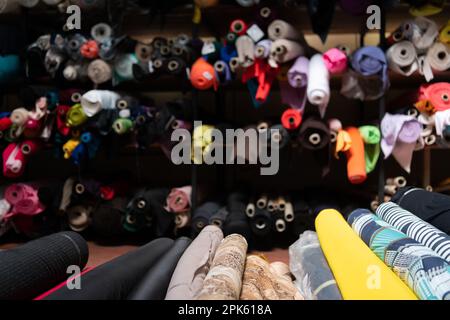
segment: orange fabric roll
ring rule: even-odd
[[[347,160],[347,172],[349,181],[353,184],[361,184],[366,180],[367,176],[365,162],[365,157],[364,142],[359,132],[358,128],[352,127],[345,129],[351,138],[351,145],[350,149],[346,152]]]
[[[191,69],[190,76],[190,80],[192,85],[197,89],[202,90],[207,90],[214,86],[214,90],[217,90],[218,86],[218,82],[215,73],[214,67],[210,64],[203,58],[199,58],[193,65]]]

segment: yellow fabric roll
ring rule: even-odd
[[[450,45],[450,20],[449,20],[446,26],[444,26],[440,33],[439,38],[440,41],[445,44]]]
[[[335,210],[328,209],[321,212],[316,219],[315,224],[321,247],[335,278],[342,295],[345,300],[418,300],[415,295],[400,278],[395,275],[365,244],[352,229],[347,223],[341,214]]]

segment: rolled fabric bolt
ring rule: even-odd
[[[341,121],[339,119],[333,118],[328,121],[329,127],[331,131],[338,132],[343,129]]]
[[[99,53],[99,48],[98,43],[94,40],[88,40],[87,42],[83,43],[81,47],[80,48],[80,52],[83,57],[87,59],[94,59],[98,57]]]
[[[397,161],[402,166],[405,171],[409,172],[411,164],[412,156],[416,143],[420,136],[422,126],[414,117],[402,115],[392,115],[387,112],[381,123],[381,129],[383,136],[381,143],[381,147],[386,158],[392,154]]]
[[[397,176],[399,177],[391,178],[387,179],[386,182],[387,185],[394,185],[399,188],[405,187],[407,185],[407,181],[405,177],[401,176]]]
[[[105,23],[98,23],[91,28],[91,35],[93,39],[99,43],[103,43],[108,41],[112,38],[113,34],[113,32],[112,27]]]
[[[271,273],[269,263],[262,257],[255,255],[248,255],[246,260],[243,278],[242,288],[240,296],[240,300],[279,300],[279,297],[272,281],[274,277]]]
[[[116,57],[114,61],[114,73],[118,81],[125,81],[134,79],[133,73],[133,69],[132,65],[140,63],[138,59],[134,53],[131,53],[127,54],[122,54]]]
[[[115,109],[117,102],[120,98],[118,94],[114,92],[106,90],[91,90],[84,94],[81,99],[81,105],[86,116],[92,117],[103,109]]]
[[[386,54],[388,63],[390,68],[397,73],[401,74],[405,76],[409,76],[415,72],[418,68],[416,50],[412,42],[408,41],[402,41],[395,44],[389,48]]]
[[[147,44],[139,42],[136,45],[135,50],[135,54],[139,61],[148,63],[151,59],[153,51],[151,44]]]
[[[381,140],[381,133],[378,127],[374,126],[363,126],[359,128],[359,130],[364,142],[364,147],[366,167],[366,172],[368,173],[372,172],[375,168],[378,161],[381,150],[380,142]]]
[[[66,116],[66,123],[68,127],[77,127],[81,125],[86,122],[88,118],[87,117],[81,105],[80,104],[76,104],[69,109]]]
[[[280,64],[288,62],[293,60],[304,54],[304,49],[298,42],[290,40],[284,39],[278,39],[273,41],[271,47],[270,54],[270,58],[274,60],[275,62]]]
[[[166,205],[165,209],[170,212],[179,213],[185,212],[190,210],[191,202],[191,198],[192,186],[184,186],[186,187],[172,189],[166,200]]]
[[[29,117],[29,111],[24,108],[20,108],[13,110],[13,111],[10,117],[10,118],[13,124],[15,124],[19,126],[24,126],[27,121]]]
[[[0,132],[2,132],[10,128],[13,124],[11,118],[7,117],[0,119]]]
[[[437,139],[435,135],[431,134],[432,135],[426,136],[424,140],[426,145],[430,146],[435,144],[437,141]]]
[[[278,209],[277,205],[274,200],[270,199],[269,199],[267,203],[267,209],[269,212],[273,212]]]
[[[243,20],[238,19],[233,21],[232,21],[230,25],[230,32],[232,32],[240,36],[246,33],[247,29],[248,28],[246,24]]]
[[[396,193],[398,189],[397,186],[393,185],[385,185],[384,188],[384,192],[388,195],[392,196]]]
[[[173,57],[169,59],[168,62],[167,66],[169,74],[175,75],[179,75],[184,73],[186,69],[186,65],[185,61],[180,58],[174,57]]]
[[[199,300],[235,300],[239,299],[242,283],[242,276],[243,274],[247,249],[247,242],[244,237],[234,234],[226,237],[219,246],[217,250],[210,269],[204,280],[202,289],[196,299]]]
[[[92,207],[90,207],[82,205],[78,205],[70,208],[67,211],[67,216],[69,223],[70,228],[74,231],[77,232],[81,232],[88,228],[91,222],[91,219]]]
[[[335,140],[335,150],[334,154],[337,159],[339,159],[339,153],[342,152],[347,152],[351,147],[352,141],[350,136],[348,132],[344,130],[341,130],[337,132]],[[330,134],[331,135],[332,131]]]
[[[189,224],[191,217],[189,212],[184,212],[176,215],[175,216],[175,225],[176,229],[181,229],[189,225]]]
[[[198,234],[203,228],[209,224],[210,219],[221,207],[218,203],[214,202],[207,202],[196,208],[192,215],[192,226],[194,234]]]
[[[336,48],[331,48],[323,54],[323,58],[326,66],[330,74],[339,74],[343,72],[347,69],[347,65],[348,61],[346,53]]]
[[[21,144],[11,143],[4,149],[3,154],[3,173],[5,177],[16,178],[22,175],[25,169],[25,164],[26,166],[27,159],[21,150]]]
[[[434,116],[435,127],[436,135],[443,138],[446,127],[450,125],[450,108],[449,110],[441,111],[435,113]]]
[[[69,159],[70,158],[72,153],[75,149],[80,143],[80,141],[79,140],[69,139],[63,146],[64,158],[67,159]]]
[[[450,46],[440,42],[435,42],[430,48],[427,52],[426,59],[430,65],[433,70],[440,71],[445,71],[450,69]]]
[[[283,219],[279,219],[275,221],[275,225],[277,232],[282,233],[286,231],[286,223]]]
[[[236,43],[236,47],[238,55],[238,60],[241,66],[245,68],[249,67],[249,66],[253,65],[255,57],[254,58],[255,50],[255,45],[253,41],[250,37],[246,35],[242,35],[237,38]]]
[[[222,207],[210,218],[209,223],[210,225],[214,225],[220,227],[218,228],[224,229],[225,223],[229,214],[229,213],[226,207]]]
[[[309,64],[309,60],[305,57],[298,57],[294,63],[289,70],[287,76],[288,81],[290,85],[294,88],[306,88],[308,82]]]
[[[365,160],[364,143],[362,139],[361,135],[358,129],[354,127],[350,127],[346,129],[351,138],[351,148],[346,152],[347,160],[347,172],[349,181],[353,184],[361,184],[366,180],[367,176]]]
[[[131,119],[123,118],[119,118],[121,119],[117,119],[113,124],[112,127],[116,133],[120,135],[125,134],[131,131],[133,128],[134,123],[133,122]]]
[[[98,84],[106,83],[112,79],[112,69],[110,65],[106,62],[105,61],[100,59],[96,59],[89,64],[87,71],[88,76],[93,83]]]
[[[280,196],[281,197],[278,197],[277,201],[278,205],[278,209],[283,212],[285,211],[286,207],[286,199],[284,197]]]
[[[266,195],[263,195],[258,199],[256,204],[259,209],[263,209],[266,208],[268,201],[268,199]]]
[[[420,104],[425,102],[428,105],[435,111],[442,111],[450,109],[450,83],[442,82],[435,83],[428,85],[424,85],[420,86],[418,103],[416,103],[416,107],[420,110]]]
[[[294,130],[300,127],[300,125],[302,122],[302,116],[299,110],[293,109],[287,109],[283,114],[281,120],[283,127],[287,129],[288,130]]]
[[[442,28],[440,33],[439,36],[439,41],[445,44],[450,45],[450,19],[447,23],[447,25]]]
[[[231,79],[231,73],[230,69],[228,65],[225,61],[220,60],[215,62],[214,67],[218,80],[219,78],[220,83],[224,84],[230,81]]]
[[[22,142],[21,146],[21,150],[23,154],[27,156],[30,155],[35,154],[39,148],[39,142],[35,140],[26,140]]]
[[[55,47],[50,47],[50,49],[46,52],[45,57],[44,64],[47,71],[49,73],[53,75],[58,71],[64,62],[65,58],[65,57],[62,51]]]
[[[269,26],[268,29],[268,33],[269,39],[274,40],[281,39],[298,40],[301,38],[301,34],[290,24],[285,21],[277,19],[278,20],[274,20]]]
[[[218,82],[214,71],[214,67],[210,64],[203,58],[199,58],[193,65],[191,69],[190,78],[192,85],[196,88],[200,90],[205,90],[209,89],[213,87],[216,91],[218,86]]]
[[[255,204],[253,203],[249,203],[247,206],[246,211],[246,215],[250,218],[254,217],[255,213]]]
[[[255,47],[255,52],[254,54],[255,58],[261,59],[265,59],[269,57],[270,53],[270,49],[272,45],[272,41],[268,39],[265,39],[258,42]]]
[[[438,28],[435,22],[429,19],[422,17],[418,17],[411,21],[405,22],[403,25],[403,36],[413,42],[414,46],[419,50],[425,50],[431,47],[435,40],[439,34]]]
[[[294,210],[293,206],[291,202],[286,202],[285,207],[284,214],[284,218],[287,222],[291,222],[295,220]]]
[[[330,98],[330,94],[329,73],[326,67],[321,54],[316,54],[310,59],[309,68],[309,79],[307,89],[307,94],[309,102],[314,105],[318,106],[321,116],[324,117]]]
[[[251,219],[250,224],[253,233],[257,236],[266,236],[271,233],[273,221],[272,216],[268,211],[264,209],[256,208],[254,217]]]
[[[241,68],[240,66],[239,59],[237,57],[233,57],[235,58],[230,59],[229,66],[230,64],[230,69],[233,73],[237,73],[240,69]]]
[[[280,149],[285,148],[288,144],[290,140],[290,136],[288,131],[281,125],[276,125],[271,127],[270,128],[270,140],[276,142],[276,143],[273,147],[271,143],[271,147],[279,148]]]

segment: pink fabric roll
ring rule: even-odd
[[[338,74],[344,72],[347,68],[347,64],[348,60],[346,54],[342,51],[336,48],[332,48],[327,51],[323,54],[323,58],[326,66],[330,74]]]
[[[165,209],[170,212],[177,213],[181,213],[186,212],[190,210],[191,202],[191,196],[192,186],[186,186],[185,187],[177,188],[172,189],[166,200],[166,205]]]
[[[7,216],[17,215],[15,214],[26,215],[36,215],[42,212],[45,208],[39,200],[38,193],[38,189],[30,185],[24,184],[14,184],[5,189],[5,198],[12,206],[11,213]]]

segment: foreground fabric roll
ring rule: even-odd
[[[211,225],[204,228],[185,251],[178,262],[170,282],[165,299],[168,300],[193,300],[202,289],[204,280],[211,266],[217,249],[223,239],[223,234],[220,228]]]
[[[430,224],[422,220],[410,212],[401,208],[401,207],[392,202],[386,202],[379,206],[376,211],[377,216],[408,236],[421,243],[431,249],[448,262],[450,262],[450,237],[442,231],[437,229]]]
[[[405,235],[374,215],[369,210],[363,209],[358,209],[348,217],[348,221],[352,228],[379,258],[383,260],[416,294],[421,300],[450,300],[450,267],[447,262],[427,247]]]
[[[286,278],[285,275],[277,273],[278,272],[282,273],[282,271],[278,269],[280,265],[275,265],[272,269],[270,263],[262,257],[255,255],[247,256],[243,278],[242,289],[240,296],[240,300],[302,300],[302,298],[293,284],[291,279]]]
[[[197,300],[238,300],[240,296],[242,281],[247,249],[247,242],[244,237],[234,234],[226,237],[222,242],[216,252],[211,268],[204,281],[202,289],[197,297]]]
[[[166,295],[168,287],[174,271],[180,258],[186,249],[191,244],[192,240],[185,237],[177,239],[171,248],[147,271],[145,275],[133,289],[127,297],[128,300],[162,300]]]
[[[404,209],[410,212],[419,218],[430,224],[449,235],[450,233],[450,197],[447,195],[428,191],[420,188],[409,187],[405,187],[398,190],[398,192],[393,196],[391,201],[395,203]]]
[[[358,129],[354,127],[350,127],[346,129],[351,139],[351,145],[350,149],[346,153],[347,159],[347,173],[349,181],[353,184],[360,184],[364,182],[367,178],[366,166],[365,159],[364,143]]]
[[[171,249],[174,243],[173,239],[163,238],[159,238],[137,249],[92,269],[81,276],[82,290],[69,290],[65,284],[59,286],[39,297],[38,300],[122,300],[126,298],[131,291],[145,275],[148,270],[161,259],[162,256]]]
[[[335,210],[325,210],[320,213],[316,219],[316,228],[322,250],[332,271],[344,300],[416,300],[417,298],[413,292],[374,254],[354,232],[340,213]],[[369,276],[376,272],[376,279]]]
[[[34,298],[41,293],[51,288],[68,277],[67,268],[73,265],[83,269],[87,263],[89,252],[86,241],[79,235],[73,232],[60,232],[28,243],[19,247],[9,250],[0,251],[0,300],[29,300]]]
[[[296,279],[295,283],[301,294],[307,300],[343,300],[335,280],[322,251],[316,232],[310,231],[305,231],[294,244],[289,247],[289,259],[290,269]]]

